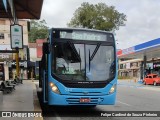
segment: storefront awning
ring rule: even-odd
[[[40,19],[41,11],[43,3],[43,0],[13,0],[13,3],[15,7],[16,17],[19,19]],[[7,1],[7,12],[6,12],[3,2],[3,0],[0,0],[0,18],[13,18],[11,11],[11,9],[9,4]]]

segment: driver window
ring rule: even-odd
[[[152,76],[149,76],[149,78],[152,78]]]

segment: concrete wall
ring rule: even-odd
[[[30,61],[34,61],[33,62],[37,61],[37,49],[35,48],[29,48],[30,57]]]
[[[8,65],[5,65],[4,63],[4,70],[5,76],[5,80],[9,80],[9,70]]]

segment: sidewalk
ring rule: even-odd
[[[134,79],[124,79],[126,80],[120,79],[122,80],[118,80],[118,86],[129,87],[137,88],[141,88],[146,87],[142,84],[143,83],[139,81]]]
[[[160,91],[160,86],[146,85],[142,85],[144,84],[140,81],[137,81],[129,79],[125,80],[118,80],[118,86],[130,87],[139,88],[143,89],[156,91]]]
[[[142,86],[142,82],[139,81],[134,79],[124,79],[126,80],[120,79],[122,80],[118,80],[118,85],[131,85],[138,86]]]
[[[39,102],[37,96],[36,88],[35,83],[30,80],[25,80],[24,79],[23,84],[16,85],[16,90],[11,93],[7,94],[4,94],[3,97],[3,104],[0,105],[0,111],[9,111],[26,112],[24,111],[33,112],[40,111],[41,113],[41,108],[39,104]],[[31,120],[35,120],[36,119],[41,120],[44,118],[35,118],[31,117],[29,118],[23,118],[24,119],[29,120],[27,119]],[[22,118],[14,117],[16,118],[8,118],[9,119],[13,120],[22,119]],[[3,120],[8,119],[6,118],[0,118],[1,120],[5,119]]]

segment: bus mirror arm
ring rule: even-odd
[[[90,64],[91,60],[90,53],[90,48],[89,51],[89,73],[90,71]]]
[[[50,47],[49,43],[45,42],[47,43],[43,43],[43,53],[49,54],[50,52]]]
[[[82,61],[80,59],[80,72],[81,70],[81,63]],[[79,57],[81,54],[80,53],[80,49],[78,49],[79,51]]]
[[[71,41],[67,41],[68,45],[69,44],[71,52],[72,52],[72,59],[70,60],[73,60],[75,62],[81,62],[81,58],[79,54],[78,54],[76,49]]]

